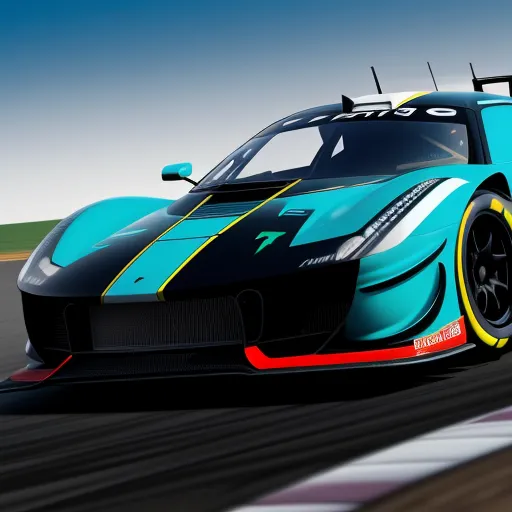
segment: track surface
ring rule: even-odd
[[[499,361],[479,366],[437,369],[416,366],[411,370],[340,372],[325,378],[314,376],[282,380],[250,378],[209,383],[198,379],[155,385],[120,385],[48,389],[0,395],[0,510],[18,511],[123,511],[217,511],[238,505],[309,474],[423,432],[509,404],[512,393],[512,356],[508,354]],[[25,364],[23,349],[26,338],[15,280],[23,262],[0,263],[0,375],[6,375]]]

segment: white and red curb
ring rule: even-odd
[[[504,409],[438,430],[352,461],[261,498],[249,505],[231,510],[231,512],[344,512],[354,510],[403,487],[445,470],[453,468],[461,464],[512,445],[512,406]]]

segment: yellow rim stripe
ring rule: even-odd
[[[507,210],[504,211],[504,216],[507,222],[512,229],[512,214]]]
[[[477,336],[485,343],[491,346],[495,346],[498,342],[498,348],[504,346],[508,339],[499,340],[486,332],[479,324],[472,310],[468,295],[464,280],[463,269],[463,240],[465,227],[469,216],[475,203],[471,203],[466,210],[463,217],[459,231],[457,246],[457,271],[461,295],[465,310],[471,325]],[[497,206],[495,202],[493,206]],[[491,204],[491,209],[493,205]]]
[[[425,95],[430,94],[430,91],[425,91],[427,92],[420,92],[416,93],[402,101],[395,106],[395,110],[396,109],[400,107],[406,103],[412,100]]]
[[[511,228],[512,228],[512,215],[508,210],[503,207],[503,212],[505,219]],[[501,348],[504,347],[507,342],[508,342],[509,338],[503,338],[498,341],[497,348]]]
[[[160,287],[157,292],[157,296],[160,301],[164,301],[164,290],[171,280],[194,258],[205,248],[212,242],[235,225],[243,220],[253,213],[297,184],[302,180],[298,179],[267,199],[251,210],[239,217],[205,242],[174,271]]]
[[[502,213],[504,209],[504,205],[501,202],[494,198],[491,202],[490,208],[495,211],[499,213]]]
[[[105,296],[108,292],[114,285],[128,268],[144,253],[151,247],[160,239],[168,233],[174,228],[184,221],[198,209],[206,203],[213,195],[208,196],[191,210],[184,216],[179,220],[168,228],[137,254],[117,275],[104,291],[101,296],[101,301],[103,304]]]
[[[503,214],[506,220],[510,227],[512,227],[512,216],[509,211],[505,209],[504,205],[497,199],[492,199],[490,208],[495,211]],[[497,341],[496,348],[503,348],[507,342],[508,342],[509,338],[502,338]]]
[[[503,338],[498,341],[497,348],[503,348],[507,342],[508,342],[509,338]]]

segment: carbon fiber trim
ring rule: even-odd
[[[96,354],[75,356],[70,364],[63,367],[51,380],[53,382],[73,380],[87,380],[115,378],[140,378],[154,376],[179,375],[203,375],[223,373],[254,373],[255,371],[246,361],[241,347],[228,347],[223,349],[200,349],[194,352],[170,353],[110,354]]]

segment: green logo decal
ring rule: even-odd
[[[257,250],[256,250],[255,254],[259,253],[262,250],[267,246],[272,244],[275,240],[281,236],[286,234],[287,233],[283,232],[263,231],[265,232],[262,232],[255,238],[256,240],[260,239],[264,239]]]

